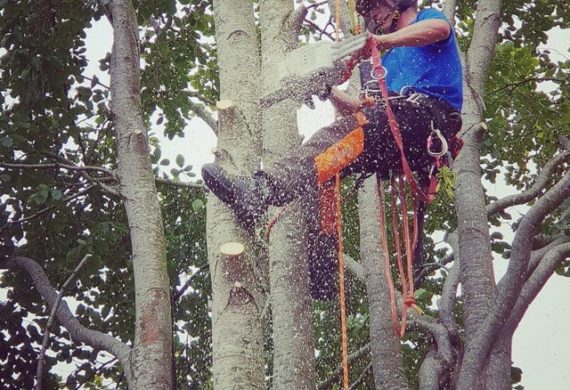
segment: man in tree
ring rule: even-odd
[[[419,172],[429,171],[434,159],[427,152],[427,142],[436,128],[449,141],[459,129],[461,122],[460,113],[462,102],[462,70],[455,37],[445,16],[437,10],[431,8],[418,11],[416,0],[361,0],[356,3],[357,12],[365,18],[367,35],[363,45],[348,53],[346,61],[360,60],[361,89],[360,98],[353,98],[333,86],[330,98],[335,108],[344,116],[330,126],[321,129],[299,148],[284,159],[249,177],[231,176],[216,163],[203,165],[202,175],[207,186],[224,202],[234,210],[239,220],[250,225],[263,214],[269,205],[281,206],[323,185],[338,173],[344,176],[354,173],[378,173],[384,178],[392,171],[399,172],[401,165],[400,154],[391,131],[379,87],[379,77],[385,77],[388,87],[390,104],[400,128],[404,144],[404,151],[412,169]],[[384,53],[382,60],[385,67],[384,75],[379,75],[371,63],[371,41]]]

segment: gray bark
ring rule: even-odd
[[[232,214],[215,196],[209,195],[207,210],[207,232],[209,259],[213,296],[212,307],[213,371],[214,389],[265,389],[263,357],[263,341],[260,317],[263,305],[261,289],[255,273],[256,264],[251,235],[237,227]],[[259,141],[260,118],[255,104],[259,96],[259,85],[258,76],[260,68],[259,49],[255,27],[252,2],[245,0],[214,0],[214,10],[221,99],[231,103],[219,112],[218,131],[217,162],[231,173],[249,174],[259,166]],[[223,256],[219,250],[220,246],[231,241],[244,243],[246,250],[243,256],[232,258]]]
[[[466,351],[464,357],[459,382],[459,388],[477,389],[480,385],[481,377],[473,372],[464,371],[465,367],[470,365],[471,358],[469,350],[473,345],[474,339],[496,296],[495,283],[492,266],[492,256],[483,188],[481,181],[480,154],[480,147],[486,127],[480,123],[484,120],[482,97],[484,93],[484,83],[495,48],[500,20],[501,0],[483,0],[478,3],[473,39],[464,64],[465,85],[463,116],[464,126],[461,133],[465,144],[455,164],[455,169],[457,174],[456,205],[458,221],[459,247],[459,254],[461,258],[461,277],[464,301],[463,313]]]
[[[134,345],[130,356],[131,374],[128,385],[134,389],[169,389],[173,387],[171,367],[172,335],[169,283],[166,265],[166,250],[161,213],[150,160],[147,134],[142,117],[140,95],[140,58],[138,36],[138,25],[134,8],[129,0],[115,0],[110,3],[113,18],[114,40],[111,67],[111,87],[112,101],[111,106],[117,138],[118,168],[117,172],[120,185],[120,193],[123,198],[130,229],[135,288],[136,327]]]
[[[390,307],[389,292],[383,267],[383,255],[378,215],[379,209],[376,193],[376,181],[375,177],[367,180],[359,193],[360,246],[362,263],[366,288],[368,296],[370,323],[370,341],[373,371],[376,389],[407,389],[403,366],[399,338],[394,331],[390,315]]]
[[[71,311],[65,300],[61,300],[55,315],[60,324],[66,328],[72,339],[86,344],[94,348],[106,351],[118,358],[127,374],[127,378],[131,378],[130,374],[129,355],[131,350],[128,345],[123,343],[111,336],[101,332],[87,328],[81,324]],[[34,260],[30,258],[17,256],[9,259],[1,263],[2,268],[12,269],[17,268],[25,270],[32,280],[34,288],[46,302],[50,309],[53,309],[58,299],[58,294],[51,284],[44,271],[40,265]]]
[[[300,206],[301,202],[295,202],[288,205],[284,213],[272,230],[269,243],[269,263],[274,352],[273,359],[273,389],[310,389],[315,387],[314,358],[314,345],[310,311],[310,299],[305,237],[306,233]],[[291,0],[275,0],[260,2],[261,49],[262,61],[262,93],[265,94],[280,87],[275,85],[277,65],[281,62],[286,53],[297,46],[299,22],[306,13],[303,7],[294,12]],[[262,122],[263,130],[263,160],[265,165],[270,166],[301,145],[296,122],[296,103],[288,99],[264,109]],[[270,218],[274,217],[279,210],[270,210]]]

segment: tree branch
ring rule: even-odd
[[[346,266],[349,272],[359,280],[359,281],[364,282],[365,279],[364,274],[364,270],[361,264],[359,263],[355,260],[349,255],[345,253],[344,255]]]
[[[533,205],[522,219],[519,225],[512,244],[512,251],[507,272],[504,277],[504,288],[499,289],[498,303],[499,309],[506,309],[514,304],[514,302],[520,290],[520,278],[525,281],[530,254],[532,250],[532,239],[545,217],[553,211],[570,196],[570,171],[563,178],[551,188]]]
[[[191,110],[201,119],[209,126],[216,136],[218,135],[218,123],[216,119],[199,104],[193,102],[189,99],[189,105]]]
[[[570,255],[570,243],[564,243],[553,248],[548,251],[536,269],[532,273],[528,279],[524,284],[521,290],[517,300],[510,314],[501,331],[502,337],[511,337],[527,310],[531,303],[536,297],[551,276],[558,265]]]
[[[51,206],[47,207],[38,211],[27,217],[14,221],[9,221],[4,225],[0,227],[0,231],[1,231],[12,225],[17,224],[21,224],[27,222],[40,216],[41,215],[50,211],[56,207],[56,204]],[[74,194],[62,199],[62,203],[66,203],[72,200],[85,194],[90,191],[98,185],[96,184],[92,184],[80,190],[75,194]]]
[[[115,178],[115,174],[114,171],[102,167],[92,166],[78,166],[59,163],[45,164],[21,164],[0,162],[0,168],[19,169],[63,169],[77,171],[81,172],[92,171],[96,171],[104,173]]]
[[[91,254],[87,254],[82,259],[62,286],[59,293],[56,301],[51,310],[45,329],[41,348],[37,363],[36,378],[36,389],[41,390],[42,386],[42,379],[44,358],[49,339],[50,330],[54,321],[56,313],[62,300],[68,285],[72,282],[79,271],[83,266],[92,256]]]
[[[334,381],[338,378],[342,371],[342,367],[340,364],[331,375],[329,378],[317,385],[317,390],[323,390],[330,389]],[[370,346],[368,343],[357,351],[349,355],[348,360],[349,358],[349,363],[366,355],[370,353]]]
[[[286,21],[286,26],[285,31],[287,31],[290,36],[296,41],[298,40],[298,37],[309,8],[314,7],[315,4],[310,5],[308,8],[302,4],[294,9],[292,13],[288,17]]]
[[[548,251],[559,245],[570,242],[570,236],[563,236],[557,238],[545,246],[539,249],[533,251],[531,254],[526,273],[526,275],[531,275],[539,264],[542,258],[546,255]]]
[[[544,166],[533,185],[528,190],[521,193],[505,197],[490,204],[486,207],[487,215],[489,216],[502,211],[509,207],[526,203],[540,195],[544,188],[550,181],[554,170],[561,164],[570,161],[570,151],[561,153],[549,160]]]
[[[363,370],[358,378],[350,385],[349,390],[353,390],[357,388],[355,387],[364,379],[367,372],[371,369],[372,369],[372,362],[370,362]]]
[[[450,335],[446,327],[436,322],[431,317],[424,315],[419,315],[413,311],[410,311],[411,315],[409,326],[415,326],[430,333],[433,337],[437,345],[437,353],[442,360],[448,365],[452,365],[454,360],[454,356],[452,344],[450,340]]]
[[[155,180],[157,183],[174,186],[178,187],[189,188],[204,190],[204,186],[200,184],[188,182],[181,182],[169,179],[160,178],[155,176]]]
[[[512,245],[513,249],[507,271],[500,283],[497,300],[484,320],[473,341],[467,345],[465,353],[469,360],[469,364],[463,364],[461,377],[458,385],[470,387],[476,382],[475,375],[482,369],[495,342],[498,333],[507,320],[508,315],[515,304],[522,287],[520,281],[526,279],[526,274],[532,247],[532,239],[545,217],[556,208],[570,196],[570,172],[569,172],[534,204],[523,218],[520,223]]]
[[[174,302],[178,301],[189,287],[196,277],[200,274],[206,269],[209,267],[208,263],[207,263],[203,265],[191,276],[188,279],[181,288],[176,291],[172,298],[173,302]]]
[[[129,363],[128,358],[131,350],[129,346],[121,342],[113,337],[102,332],[93,330],[85,327],[79,321],[72,313],[65,301],[62,301],[56,312],[56,316],[61,325],[67,329],[71,337],[76,340],[84,343],[96,349],[104,350],[112,354],[118,358],[125,370],[129,370]],[[19,268],[27,272],[33,282],[34,287],[52,310],[58,298],[58,294],[51,284],[44,271],[35,260],[26,257],[16,256],[0,263],[0,267],[7,269]]]

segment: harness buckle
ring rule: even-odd
[[[406,98],[406,101],[416,105],[418,105],[422,104],[422,101],[425,97],[425,95],[421,93],[415,92],[414,92]]]

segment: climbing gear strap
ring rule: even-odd
[[[390,106],[389,101],[389,95],[385,78],[379,78],[378,83],[381,91],[385,106],[386,113],[391,131],[399,151],[403,172],[415,198],[425,202],[431,202],[435,197],[435,193],[428,192],[427,194],[423,192],[414,177],[404,152],[404,146],[400,130],[393,111]],[[382,68],[380,55],[374,39],[370,39],[368,42],[372,56],[372,63],[376,73],[379,74]]]

